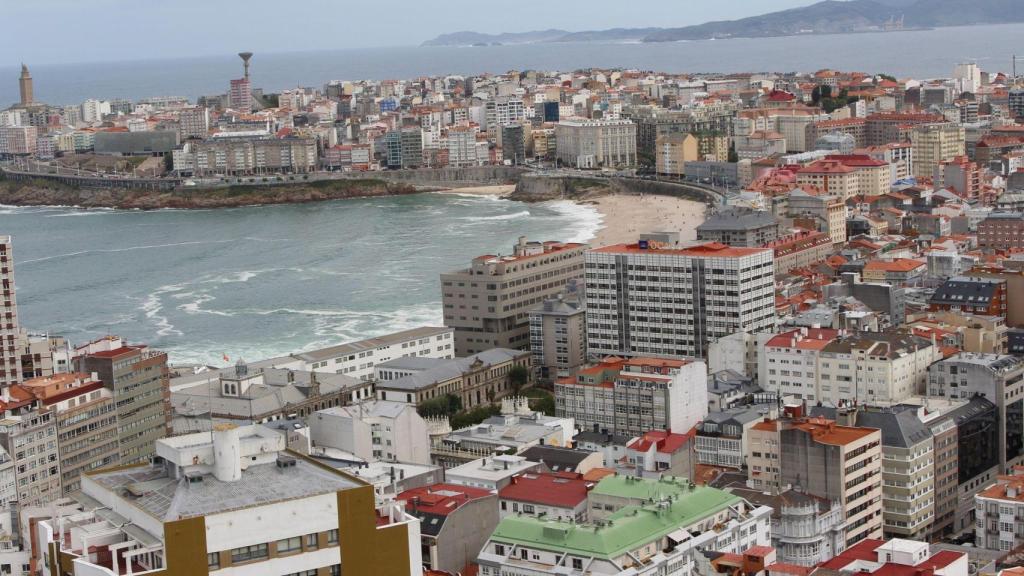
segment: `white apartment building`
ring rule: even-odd
[[[820,387],[819,357],[822,350],[839,336],[839,331],[827,328],[811,328],[803,327],[778,334],[767,341],[758,357],[758,381],[765,391],[777,393],[785,397],[812,402],[816,402],[822,397]]]
[[[592,169],[604,167],[632,166],[637,164],[637,126],[631,120],[611,120],[571,119],[559,122],[556,126],[556,154],[559,161],[565,165],[583,169]]]
[[[36,524],[36,540],[42,548],[39,572],[42,576],[119,576],[131,574],[222,574],[226,576],[289,575],[341,575],[344,557],[344,573],[407,576],[422,574],[419,521],[390,504],[375,509],[373,487],[360,480],[285,450],[285,437],[265,427],[220,425],[213,431],[157,440],[154,463],[98,471],[83,476],[79,513],[47,517]]]
[[[330,448],[350,454],[367,462],[381,461],[398,462],[427,465],[431,463],[430,446],[426,422],[416,412],[415,407],[403,403],[371,400],[348,406],[330,408],[318,411],[308,418],[311,455],[320,455],[322,449]]]
[[[741,331],[757,332],[774,331],[776,323],[774,280],[774,255],[772,249],[731,247],[714,243],[686,248],[666,248],[654,242],[641,241],[637,244],[611,246],[590,251],[586,255],[586,283],[588,352],[592,357],[619,356],[705,357],[710,341]]]
[[[1018,467],[1013,470],[1011,475],[999,477],[996,484],[982,491],[975,496],[975,546],[983,549],[1004,552],[1008,552],[1024,545],[1024,469]]]
[[[707,380],[707,366],[704,362],[651,358],[633,358],[628,360],[617,359],[578,371],[575,377],[558,379],[555,384],[556,414],[561,417],[573,418],[581,430],[600,431],[621,435],[638,436],[652,430],[663,430],[685,435],[706,416],[708,407]]]
[[[920,395],[925,391],[929,366],[941,358],[939,347],[927,340],[910,334],[894,332],[865,333],[834,340],[820,351],[818,364],[819,388],[818,400],[838,406],[855,400],[860,403],[875,406],[887,406],[898,404],[911,396]]]
[[[492,135],[496,135],[500,128],[507,125],[518,123],[526,118],[526,107],[521,99],[515,98],[501,97],[496,100],[488,101],[485,106],[486,124],[487,132]]]
[[[82,121],[88,123],[92,123],[101,121],[103,117],[111,113],[111,107],[110,102],[93,99],[88,99],[81,106],[81,113]]]
[[[295,357],[302,362],[301,370],[316,372],[342,374],[365,381],[374,378],[374,367],[378,364],[402,357],[419,357],[445,359],[455,358],[454,343],[454,329],[445,327],[421,327],[378,337],[297,354]]]

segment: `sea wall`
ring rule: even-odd
[[[351,179],[253,186],[241,185],[216,188],[190,188],[174,190],[160,190],[84,187],[69,186],[53,180],[13,180],[0,178],[0,204],[21,206],[38,205],[51,205],[137,209],[181,208],[179,209],[230,207],[271,204],[301,203],[350,198],[412,194],[420,191],[413,185],[373,179]]]
[[[678,197],[711,204],[721,204],[721,197],[718,193],[699,185],[632,178],[596,178],[525,175],[520,178],[515,191],[509,199],[527,202],[537,202],[561,199],[576,200],[586,200],[609,194],[658,195]]]

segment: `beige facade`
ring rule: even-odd
[[[316,168],[317,158],[316,140],[311,138],[226,137],[186,143],[182,149],[173,151],[174,168],[177,172],[198,174],[247,175],[287,172],[310,172]]]
[[[562,163],[571,167],[591,169],[605,167],[632,166],[637,164],[637,126],[629,120],[600,120],[574,119],[561,122],[556,125],[556,140],[557,158]]]
[[[19,382],[21,378],[20,359],[16,346],[16,342],[19,336],[19,327],[15,292],[14,269],[14,259],[12,241],[10,236],[0,236],[0,287],[3,297],[0,301],[0,311],[4,315],[0,322],[0,386],[5,386]]]
[[[791,486],[800,486],[805,493],[839,502],[845,513],[845,542],[847,547],[867,538],[878,539],[882,538],[882,458],[880,430],[836,425],[834,421],[818,418],[786,418],[761,422],[751,429],[748,444],[747,462],[750,470],[750,487],[758,490],[776,492],[784,490]]]
[[[450,395],[459,398],[463,409],[469,409],[494,402],[513,392],[511,373],[514,367],[529,368],[531,357],[529,352],[506,349],[493,349],[469,357],[447,360],[433,359],[425,363],[416,358],[400,358],[377,366],[378,381],[376,385],[377,399],[382,400],[417,405],[423,402]]]
[[[582,244],[550,242],[528,242],[522,237],[510,256],[486,255],[473,259],[470,268],[441,275],[444,325],[455,329],[455,356],[467,356],[493,348],[530,349],[529,312],[542,304],[545,299],[557,296],[572,279],[582,283],[584,272],[584,254],[588,247]]]
[[[97,373],[104,386],[112,392],[117,411],[120,463],[125,464],[147,462],[153,454],[155,441],[164,437],[168,434],[171,412],[167,360],[167,354],[139,346],[125,345],[119,337],[106,337],[76,349],[75,368],[81,373]]]
[[[948,123],[936,123],[917,126],[911,131],[911,139],[913,152],[913,176],[920,178],[932,178],[942,163],[966,154],[965,129],[961,126]]]
[[[658,136],[656,140],[656,169],[659,175],[681,176],[685,174],[685,163],[700,160],[698,139],[691,134],[683,133],[672,133]]]

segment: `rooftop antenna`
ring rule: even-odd
[[[249,69],[250,61],[253,55],[253,52],[241,52],[237,55],[242,59],[244,67],[244,79],[249,81]]]

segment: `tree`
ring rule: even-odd
[[[815,86],[812,91],[811,98],[812,98],[812,102],[816,105],[820,103],[822,94],[821,93],[821,86]]]
[[[525,366],[517,365],[512,367],[509,373],[509,380],[512,387],[513,394],[518,395],[520,389],[528,383],[530,379],[530,372]]]
[[[739,160],[738,154],[736,150],[735,143],[731,143],[730,146],[728,156],[728,163],[737,163]]]
[[[897,80],[894,76],[887,74],[879,74],[877,75],[879,79],[888,81],[893,82],[897,82]]]
[[[461,400],[458,396],[451,394],[442,396],[421,402],[417,408],[418,414],[422,417],[426,417],[451,416],[459,412],[462,408],[462,404]]]

